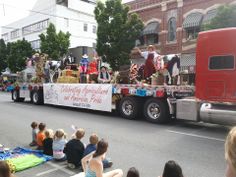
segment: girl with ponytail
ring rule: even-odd
[[[122,177],[123,175],[123,174],[122,170],[119,169],[113,170],[109,172],[103,173],[103,165],[102,161],[105,159],[105,155],[107,151],[108,147],[108,142],[103,139],[102,139],[98,142],[96,151],[93,152],[89,154],[82,159],[82,166],[85,173],[85,177]]]

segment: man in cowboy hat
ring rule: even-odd
[[[109,83],[111,81],[111,77],[108,71],[107,72],[107,67],[103,65],[104,66],[101,66],[99,75],[98,76],[98,83]]]
[[[88,55],[86,54],[84,54],[81,59],[80,62],[80,79],[81,83],[86,83],[87,81],[87,76],[89,61]]]

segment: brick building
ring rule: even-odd
[[[195,60],[195,52],[197,35],[200,30],[202,24],[208,23],[217,13],[217,9],[220,5],[227,4],[236,4],[236,0],[135,0],[126,4],[130,7],[130,13],[135,13],[139,14],[145,25],[144,29],[140,38],[137,42],[136,45],[143,49],[149,44],[155,45],[160,54],[164,55],[169,54],[173,54],[177,53],[181,54],[181,68],[187,70],[190,72],[194,72]]]

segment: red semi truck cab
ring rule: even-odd
[[[236,28],[226,28],[224,29],[220,29],[203,32],[199,33],[197,44],[196,55],[196,77],[195,98],[177,100],[177,118],[182,119],[196,121],[201,121],[205,122],[229,125],[236,125],[236,64],[235,60],[236,52]]]
[[[236,52],[236,28],[227,28],[225,29],[219,29],[210,31],[202,32],[198,36],[196,56],[196,97],[202,101],[217,102],[225,102],[236,103],[236,64],[235,60]]]

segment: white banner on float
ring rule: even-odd
[[[44,102],[45,104],[49,104],[65,106],[83,108],[89,109],[96,110],[111,112],[112,108],[112,85],[108,84],[52,84],[48,83],[50,84],[45,84],[43,85],[44,95]]]

